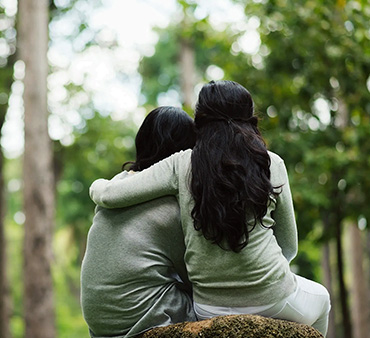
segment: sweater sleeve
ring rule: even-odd
[[[274,230],[274,234],[279,245],[282,249],[283,254],[290,263],[297,254],[298,246],[298,236],[292,197],[289,182],[287,171],[283,160],[281,160],[278,165],[280,179],[283,185],[281,188],[281,193],[277,197],[276,209],[273,214],[274,222],[275,220]]]
[[[142,171],[131,175],[127,175],[124,180],[116,176],[112,180],[100,179],[93,182],[89,191],[91,199],[98,205],[107,208],[117,208],[126,207],[134,205],[167,195],[176,195],[178,191],[177,175],[175,170],[176,164],[176,157],[177,153],[161,161]]]

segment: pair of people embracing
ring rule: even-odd
[[[254,113],[252,96],[244,87],[233,81],[210,81],[199,93],[194,122],[181,109],[170,107],[159,107],[147,116],[136,137],[137,158],[128,171],[123,171],[111,180],[97,179],[90,188],[90,196],[98,206],[88,238],[88,244],[81,271],[82,309],[92,337],[131,337],[156,326],[163,326],[183,321],[200,320],[220,315],[239,314],[257,314],[311,325],[326,335],[330,305],[329,294],[323,286],[291,272],[289,264],[297,252],[297,229],[287,172],[283,160],[277,155],[267,150],[258,127],[258,120]]]

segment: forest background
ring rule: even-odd
[[[370,318],[370,207],[370,3],[365,0],[253,0],[226,0],[212,1],[180,0],[123,2],[121,24],[130,19],[129,6],[137,6],[138,10],[123,38],[108,24],[109,16],[98,16],[115,0],[37,0],[0,0],[0,117],[1,139],[0,166],[0,337],[89,337],[79,304],[79,273],[94,208],[87,191],[93,180],[99,177],[109,178],[119,172],[123,162],[134,159],[134,136],[146,113],[158,105],[180,105],[192,116],[197,93],[204,83],[211,80],[227,79],[239,82],[252,93],[263,134],[269,148],[284,158],[288,169],[296,212],[299,235],[299,252],[291,267],[299,274],[323,283],[331,291],[333,307],[328,338],[368,338]],[[154,28],[143,24],[153,17],[165,18]]]

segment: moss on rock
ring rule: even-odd
[[[215,338],[298,338],[322,338],[323,336],[316,330],[310,326],[293,322],[263,317],[255,315],[231,315],[229,316],[221,316],[210,319],[197,322],[188,322],[180,323],[164,327],[154,328],[138,336],[139,338]]]

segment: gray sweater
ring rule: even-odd
[[[266,229],[260,225],[251,232],[248,245],[239,253],[224,250],[204,238],[200,232],[194,229],[190,212],[193,206],[192,198],[188,188],[191,169],[191,149],[177,153],[130,178],[123,180],[109,180],[100,179],[94,182],[90,189],[90,196],[96,204],[111,208],[133,205],[139,203],[166,195],[176,195],[181,209],[181,219],[186,245],[185,261],[189,277],[193,287],[194,300],[199,303],[216,306],[237,307],[256,306],[272,304],[281,300],[293,293],[296,287],[295,275],[290,271],[289,263],[295,256],[297,252],[297,231],[292,200],[287,173],[283,160],[276,154],[269,152],[271,160],[271,181],[273,186],[283,185],[281,192],[276,199],[276,203],[271,203],[264,219],[264,225],[269,226],[275,224],[273,228]]]
[[[174,197],[164,197],[143,204],[127,208],[110,210],[98,206],[88,237],[87,247],[81,270],[81,303],[84,317],[89,327],[91,337],[130,337],[156,326],[165,326],[179,322],[196,320],[193,310],[190,295],[190,283],[185,293],[185,286],[176,279],[176,271],[182,279],[188,282],[183,256],[185,251],[184,240],[180,222],[180,215],[178,203]],[[121,173],[118,178],[123,178],[126,173]]]

